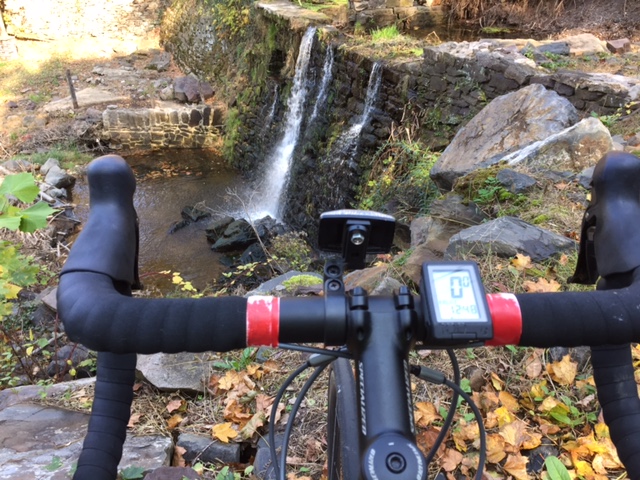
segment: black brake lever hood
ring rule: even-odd
[[[581,230],[579,254],[575,272],[568,282],[582,284],[594,284],[600,276],[605,278],[609,276],[629,272],[640,266],[640,159],[632,154],[621,152],[608,152],[597,164],[594,171],[592,181],[591,198],[584,215]]]

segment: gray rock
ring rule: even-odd
[[[69,174],[64,170],[59,167],[54,165],[49,170],[45,177],[44,182],[56,188],[68,188],[74,185],[76,180],[73,176]]]
[[[145,68],[153,70],[160,72],[166,71],[169,67],[171,63],[171,55],[166,52],[162,52],[161,54],[155,55],[149,64]]]
[[[609,53],[604,42],[598,39],[595,35],[588,33],[584,33],[564,38],[563,41],[569,45],[570,51],[570,55],[575,56],[603,53]]]
[[[591,182],[595,168],[595,166],[592,166],[585,169],[577,175],[577,179],[578,183],[584,188],[587,189],[591,188]]]
[[[211,249],[218,252],[227,252],[239,250],[246,248],[258,239],[254,230],[246,220],[241,219],[233,222],[226,228],[222,236],[212,245]]]
[[[212,221],[206,226],[205,233],[208,240],[213,243],[221,237],[224,233],[227,228],[234,220],[234,218],[230,216],[226,216]]]
[[[276,480],[275,469],[272,467],[270,447],[268,442],[268,438],[262,437],[258,442],[256,456],[255,454],[254,465],[255,471],[260,478],[267,480]],[[276,434],[275,439],[275,448],[279,449],[282,445],[284,437],[283,434]]]
[[[68,197],[68,193],[66,189],[62,188],[52,188],[46,190],[45,193],[51,197],[55,199],[56,198],[61,199],[65,199]]]
[[[547,138],[528,145],[520,150],[503,156],[501,160],[513,165],[524,164],[536,171],[553,169],[557,170],[578,172],[597,163],[604,155],[612,149],[613,143],[608,129],[597,119],[593,117],[589,117],[562,131],[551,135]]]
[[[0,472],[0,480],[22,480],[31,478],[41,480],[62,480],[68,478],[79,456],[87,427],[89,415],[57,408],[27,403],[19,403],[0,410],[0,464],[3,468]],[[124,446],[123,455],[119,468],[123,469],[130,466],[142,467],[146,470],[154,469],[163,465],[168,465],[173,445],[171,438],[158,436],[135,437],[128,435]]]
[[[2,163],[1,167],[5,170],[12,173],[17,173],[22,172],[29,171],[33,169],[33,164],[25,160],[20,159],[16,160],[9,160]]]
[[[561,131],[577,122],[578,118],[577,112],[570,102],[553,91],[546,90],[542,85],[534,84],[512,93],[496,98],[457,133],[453,140],[440,157],[431,171],[431,177],[442,191],[450,190],[455,179],[476,169],[497,163],[506,155]]]
[[[536,184],[536,180],[529,176],[511,169],[506,169],[506,168],[499,171],[496,177],[500,184],[512,193],[517,194],[521,194],[531,190]]]
[[[537,47],[536,50],[542,54],[549,53],[555,55],[563,55],[567,56],[570,55],[570,47],[569,43],[562,41],[554,42],[543,44]]]
[[[416,247],[421,244],[425,243],[427,238],[430,222],[430,217],[426,216],[418,217],[413,219],[410,225],[411,237],[411,247]]]
[[[142,377],[159,389],[165,391],[173,391],[204,392],[209,379],[215,369],[214,365],[219,359],[210,353],[196,353],[183,352],[174,354],[159,353],[150,355],[138,355],[137,370]]]
[[[47,159],[45,163],[41,166],[40,171],[41,174],[46,175],[51,169],[53,166],[60,168],[60,164],[58,159],[51,157]]]
[[[174,91],[174,98],[179,101],[192,103],[207,99],[212,97],[214,93],[213,88],[206,82],[201,81],[193,75],[175,78],[173,87]]]
[[[159,94],[161,100],[170,101],[168,100],[173,100],[174,96],[174,90],[173,86],[167,86],[162,89]]]
[[[240,445],[237,443],[228,443],[226,444],[213,440],[209,437],[185,433],[179,435],[176,445],[187,450],[182,456],[187,462],[191,462],[197,458],[199,461],[209,463],[221,463],[225,464],[236,463],[240,462]]]
[[[527,255],[534,261],[540,261],[561,253],[576,249],[576,242],[568,238],[529,224],[519,219],[512,217],[502,217],[495,220],[463,230],[452,237],[446,251],[446,257],[451,258],[458,258],[462,255],[469,254],[481,255],[492,254],[503,257],[512,257],[519,253]]]

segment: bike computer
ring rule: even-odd
[[[428,262],[423,264],[422,269],[421,288],[421,300],[424,312],[428,312],[431,335],[432,339],[466,342],[472,342],[488,340],[493,337],[492,323],[478,267],[474,262],[459,261],[449,262]]]

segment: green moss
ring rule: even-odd
[[[300,287],[309,287],[322,284],[322,279],[316,276],[312,275],[308,275],[298,275],[284,281],[283,284],[288,291],[292,291]]]

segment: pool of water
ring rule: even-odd
[[[167,270],[180,273],[185,280],[191,281],[196,288],[203,288],[214,279],[218,279],[226,267],[220,262],[222,255],[212,251],[203,232],[210,220],[204,219],[172,233],[168,233],[174,223],[181,220],[181,211],[184,206],[200,204],[204,208],[211,209],[214,215],[230,214],[236,218],[242,216],[239,198],[244,198],[244,193],[248,188],[246,182],[234,171],[225,166],[223,160],[213,153],[199,150],[172,150],[164,152],[124,157],[136,173],[137,183],[134,204],[140,220],[140,271],[144,285],[155,287],[166,293],[174,289],[169,276],[158,273]],[[77,205],[76,214],[84,223],[89,215],[89,193],[86,179],[79,179],[73,191],[73,202]]]

